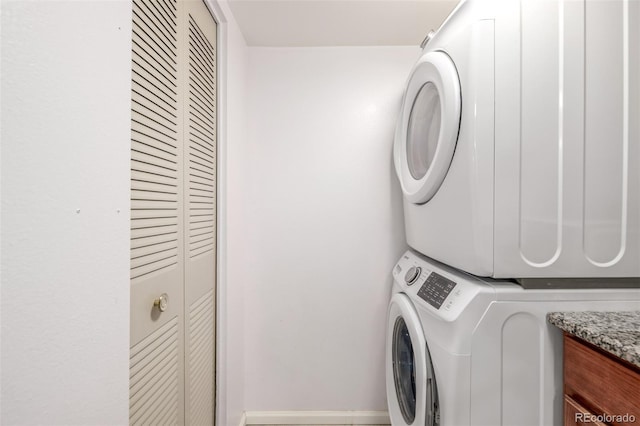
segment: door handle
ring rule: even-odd
[[[154,300],[154,307],[157,307],[160,312],[164,312],[167,309],[168,305],[168,294],[164,293]]]

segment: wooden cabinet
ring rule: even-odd
[[[600,426],[604,426],[605,424],[596,420],[597,421],[592,421],[595,415],[590,411],[575,401],[567,395],[564,396],[564,426],[581,426],[585,425]]]
[[[564,425],[636,425],[640,423],[640,368],[632,364],[613,356],[590,344],[565,333],[564,340]]]

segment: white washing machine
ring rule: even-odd
[[[617,0],[604,2],[564,0],[467,0],[462,2],[426,45],[408,80],[394,141],[394,161],[404,196],[405,225],[408,244],[423,254],[476,275],[498,278],[571,278],[597,277],[626,278],[640,276],[640,119],[640,6],[640,1]]]
[[[637,310],[640,303],[640,289],[524,290],[519,285],[506,281],[482,280],[409,251],[398,261],[393,271],[394,282],[392,299],[389,306],[386,344],[386,381],[389,412],[393,426],[538,425],[562,425],[562,332],[546,322],[546,313],[553,311],[624,311]]]

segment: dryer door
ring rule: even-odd
[[[432,426],[439,425],[438,398],[434,372],[425,337],[417,314],[408,297],[403,294],[395,294],[392,299],[389,307],[386,346],[386,377],[387,397],[391,422],[395,426],[421,425]]]
[[[461,91],[457,71],[450,57],[445,52],[433,51],[423,55],[413,69],[409,78],[397,127],[394,144],[394,158],[396,169],[405,197],[411,202],[419,204],[428,202],[437,192],[447,173],[454,154],[460,125],[461,103]]]

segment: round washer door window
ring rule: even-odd
[[[416,373],[415,369],[413,347],[409,333],[405,322],[402,317],[398,317],[395,322],[393,337],[392,360],[396,393],[401,413],[406,423],[411,425],[414,421],[416,412]]]
[[[396,426],[420,425],[433,426],[439,426],[439,414],[437,389],[433,367],[426,341],[418,316],[407,296],[403,294],[396,294],[392,298],[389,308],[387,335],[386,377],[387,397],[391,422]]]
[[[455,151],[460,123],[461,105],[460,84],[456,68],[448,55],[443,52],[433,51],[424,55],[413,68],[405,94],[395,137],[394,148],[394,157],[396,168],[405,197],[413,203],[420,204],[428,202],[439,189],[447,173]]]

